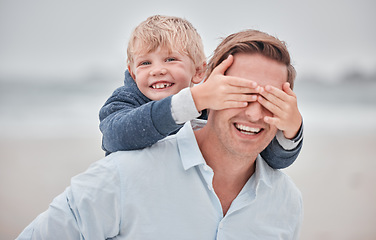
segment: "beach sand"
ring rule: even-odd
[[[300,238],[304,240],[347,239],[355,239],[370,240],[376,239],[376,230],[375,226],[376,218],[376,175],[374,171],[376,164],[375,158],[376,150],[376,132],[373,130],[367,133],[349,135],[315,131],[305,131],[304,147],[298,160],[290,167],[284,171],[292,178],[303,194],[304,202],[304,220]],[[0,150],[1,154],[0,169],[1,188],[0,221],[0,239],[14,239],[38,214],[47,209],[49,203],[68,186],[71,177],[83,171],[93,162],[102,158],[104,154],[100,147],[100,136],[98,132],[98,135],[84,135],[80,137],[42,138],[26,138],[0,139]]]

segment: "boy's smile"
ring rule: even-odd
[[[177,51],[169,51],[167,48],[159,47],[155,51],[148,53],[135,54],[133,63],[128,68],[140,91],[147,97],[152,100],[159,100],[177,93],[181,90],[191,85],[191,83],[198,83],[201,79],[196,79],[197,73],[192,60],[188,56]]]
[[[162,89],[170,87],[174,84],[173,83],[165,82],[158,82],[153,84],[150,86],[154,89]]]

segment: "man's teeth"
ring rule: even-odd
[[[172,86],[172,83],[156,83],[158,84],[153,84],[151,87],[154,89],[159,89],[166,88]]]
[[[262,130],[259,128],[254,128],[247,126],[239,124],[237,124],[235,125],[237,129],[241,131],[241,132],[245,134],[252,135],[259,133]]]

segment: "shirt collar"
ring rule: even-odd
[[[194,130],[201,128],[206,124],[206,121],[204,120],[195,119],[190,122],[186,122],[184,125],[176,135],[178,144],[178,147],[182,162],[184,169],[187,170],[197,165],[205,164],[205,161],[198,146],[197,142],[195,137]]]
[[[271,177],[273,173],[273,169],[269,166],[267,164],[263,158],[259,155],[258,156],[256,160],[255,181],[256,179],[257,188],[258,188],[260,183],[263,182],[270,188],[272,188],[272,186],[271,181],[272,183]]]
[[[190,122],[186,122],[177,134],[177,139],[179,151],[184,169],[187,170],[192,167],[202,164],[206,164],[198,145],[194,134],[194,130],[200,129],[206,124],[205,120],[195,119]],[[254,184],[249,184],[257,191],[261,182],[270,188],[272,188],[271,179],[274,170],[269,167],[263,158],[259,154],[256,160],[256,167],[255,172],[252,177],[250,177],[254,179]]]
[[[270,174],[273,174],[271,169],[262,158],[259,154],[256,160],[256,167],[255,171],[251,177],[250,177],[245,185],[239,194],[239,196],[245,197],[249,197],[246,199],[251,199],[251,201],[255,200],[257,194],[261,192],[263,192],[264,186],[271,188],[272,188],[271,180],[270,178]]]

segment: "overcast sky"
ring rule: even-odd
[[[216,1],[195,0],[181,1],[76,0],[0,0],[0,76],[3,80],[12,76],[18,76],[43,79],[49,77],[60,76],[76,78],[91,70],[122,72],[125,68],[126,46],[130,33],[135,26],[152,14],[160,14],[184,17],[194,25],[203,38],[206,54],[210,55],[218,43],[220,38],[234,32],[248,28],[253,28],[265,31],[286,41],[298,73],[316,72],[330,76],[345,68],[353,66],[362,68],[366,71],[376,70],[376,13],[376,0],[330,0],[246,1],[242,0]]]

